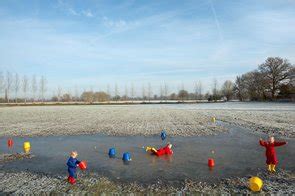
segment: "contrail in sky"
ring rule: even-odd
[[[213,14],[214,16],[216,26],[218,31],[219,37],[221,42],[223,42],[223,37],[219,21],[217,17],[216,11],[214,6],[211,0],[208,0]]]

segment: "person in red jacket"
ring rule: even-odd
[[[259,142],[260,144],[260,145],[266,148],[266,153],[265,151],[266,159],[267,157],[266,163],[270,172],[274,172],[276,171],[275,168],[278,163],[277,157],[276,154],[275,147],[281,146],[287,144],[287,142],[279,142],[275,141],[274,137],[272,136],[270,136],[268,141],[263,141],[261,138]]]
[[[150,151],[154,154],[158,156],[167,155],[172,155],[173,153],[172,148],[172,144],[170,143],[169,142],[166,146],[157,150],[154,148],[152,148],[148,147],[147,151]]]

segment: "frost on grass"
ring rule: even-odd
[[[52,176],[44,174],[40,174],[27,172],[17,172],[19,173],[1,171],[0,174],[0,191],[6,194],[37,194],[52,195],[69,194],[80,195],[91,194],[100,195],[105,194],[110,195],[131,194],[139,195],[144,194],[169,194],[173,195],[183,193],[196,195],[203,194],[217,195],[224,194],[240,194],[247,195],[252,194],[248,187],[248,181],[250,176],[226,178],[215,183],[187,180],[180,182],[176,184],[164,182],[158,180],[148,184],[139,184],[136,182],[115,182],[111,181],[107,178],[98,175],[94,173],[90,173],[89,175],[82,175],[78,180],[76,185],[70,185],[66,180],[66,176]],[[275,174],[270,175],[266,170],[260,170],[256,175],[258,176],[265,182],[260,194],[265,195],[265,194],[286,195],[293,195],[295,191],[294,187],[295,183],[294,172],[282,170],[280,170]]]
[[[21,136],[52,135],[68,135],[85,134],[102,133],[110,135],[149,135],[158,134],[162,129],[166,129],[170,135],[190,136],[193,135],[211,135],[226,131],[226,129],[210,122],[211,118],[214,116],[219,120],[246,127],[256,131],[281,135],[289,137],[295,137],[295,110],[267,110],[259,109],[255,110],[221,109],[193,109],[188,107],[187,109],[179,109],[171,107],[161,106],[146,106],[130,105],[128,106],[50,106],[12,107],[0,108],[0,136],[7,135]]]
[[[181,135],[185,136],[196,135],[205,135],[216,134],[225,130],[223,127],[210,123],[210,114],[200,114],[199,112],[191,110],[181,110],[156,107],[124,106],[46,106],[42,107],[24,107],[2,108],[0,115],[1,122],[0,123],[1,135],[29,136],[36,135],[69,135],[80,134],[103,133],[111,135],[147,135],[158,134],[162,129],[166,129],[171,135]]]

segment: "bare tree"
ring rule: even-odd
[[[160,99],[162,102],[164,91],[163,93],[164,90],[161,84],[160,86]]]
[[[237,97],[240,101],[244,101],[244,100],[248,99],[248,93],[247,84],[246,79],[247,81],[245,74],[241,76],[237,76],[235,82],[233,90]]]
[[[181,85],[180,90],[185,90],[184,83],[182,81]]]
[[[213,98],[215,101],[219,98],[217,98],[218,94],[218,83],[216,78],[213,79],[212,90]]]
[[[93,89],[93,85],[91,85],[90,88],[90,92],[94,92]]]
[[[115,96],[118,96],[119,94],[118,86],[116,82],[115,87]]]
[[[234,91],[238,98],[242,101],[247,99],[256,101],[259,100],[263,100],[267,99],[269,93],[270,96],[269,87],[269,80],[265,79],[266,78],[263,73],[260,72],[256,70],[253,71],[249,72],[248,72],[242,75],[243,76],[238,76],[235,82],[234,89]]]
[[[114,91],[115,95],[114,99],[117,101],[120,99],[119,91],[117,83],[115,83],[115,88],[114,89],[115,93]]]
[[[202,85],[201,81],[198,81],[195,86],[195,90],[196,98],[198,99],[202,99]]]
[[[13,85],[15,96],[15,101],[17,104],[18,94],[18,93],[20,86],[19,76],[17,72],[16,74],[15,72]]]
[[[171,95],[170,93],[169,99],[172,100],[177,100],[177,94],[176,93],[172,93]]]
[[[187,99],[189,95],[189,93],[185,90],[180,90],[178,94],[178,98],[182,100],[183,102],[185,98],[186,99]]]
[[[134,84],[132,82],[131,87],[131,93],[132,103],[135,96],[135,93]]]
[[[259,69],[261,73],[263,73],[268,80],[270,80],[269,87],[271,92],[272,98],[273,99],[275,99],[276,96],[280,87],[284,82],[285,81],[289,79],[290,75],[292,66],[287,59],[283,59],[279,57],[270,57],[266,59],[266,60],[263,64],[259,65]]]
[[[62,101],[65,102],[69,102],[73,99],[72,98],[71,94],[67,93],[66,93],[62,95]]]
[[[74,99],[76,103],[79,99],[79,91],[77,85],[75,85],[75,98]]]
[[[22,88],[24,96],[25,104],[27,101],[27,93],[29,86],[28,87],[29,83],[29,80],[27,76],[25,75],[24,74],[22,81]]]
[[[152,96],[152,88],[150,83],[148,83],[148,98],[150,103],[150,100]]]
[[[92,103],[94,99],[94,93],[91,91],[84,91],[81,96],[81,99],[85,102],[87,102]]]
[[[107,91],[106,89],[109,99],[108,101],[112,98],[111,93],[110,85],[108,83],[107,86]]]
[[[6,93],[5,91],[6,96],[5,96],[7,100],[8,104],[10,101],[10,92],[12,83],[12,79],[13,77],[11,73],[7,71],[6,74],[6,91],[5,89]]]
[[[57,89],[57,100],[58,102],[62,101],[62,97],[63,93],[62,88],[59,86]]]
[[[37,80],[36,75],[33,75],[32,80],[31,87],[32,93],[33,103],[35,101],[37,90]]]
[[[128,98],[128,88],[126,84],[125,86],[125,99],[127,102]]]
[[[3,72],[0,72],[0,98],[3,92],[4,92],[5,87],[5,83],[4,79],[5,81],[4,77]]]
[[[202,95],[203,91],[203,88],[202,83],[200,80],[198,84],[198,88],[200,99],[204,98],[203,97],[203,93]]]
[[[107,94],[111,95],[109,94],[111,94],[110,86],[111,85],[107,84],[106,89]]]
[[[47,81],[45,77],[43,76],[41,76],[40,81],[40,91],[41,101],[44,102],[44,100],[45,96],[44,98],[47,89],[46,88]]]
[[[146,93],[145,86],[143,83],[142,88],[142,97],[145,102],[146,97]]]
[[[168,86],[165,82],[164,84],[164,90],[163,88],[164,94],[164,99],[167,101],[169,91],[168,93]]]
[[[232,98],[234,85],[232,81],[228,80],[226,80],[223,85],[222,89],[224,96],[228,99],[226,100],[230,100]]]
[[[99,102],[104,102],[108,100],[109,100],[109,95],[106,93],[101,91],[99,92],[95,92],[93,96],[94,96],[94,101]]]
[[[196,82],[194,86],[194,91],[195,97],[197,100],[198,94],[198,83]]]

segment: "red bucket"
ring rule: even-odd
[[[78,166],[80,166],[78,167],[82,170],[86,170],[87,166],[87,162],[85,161],[81,161]]]
[[[210,167],[214,167],[215,164],[214,159],[210,158],[208,160],[208,166]]]
[[[8,147],[11,148],[13,147],[13,140],[12,139],[8,139],[7,142]]]

